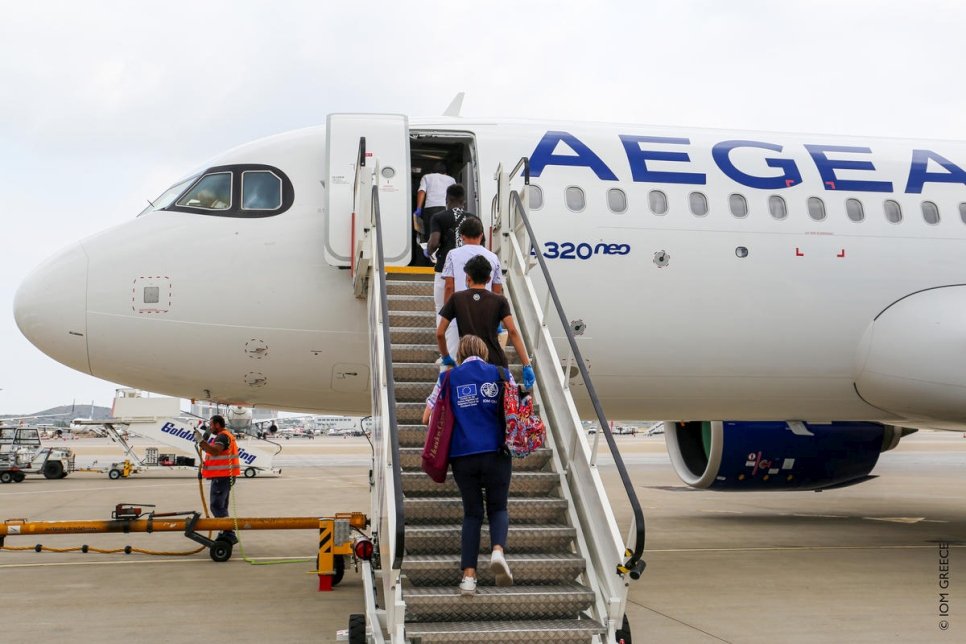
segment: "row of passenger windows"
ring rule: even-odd
[[[627,194],[621,188],[612,188],[607,191],[607,204],[610,211],[619,214],[626,212],[628,208]],[[581,187],[571,186],[566,189],[565,200],[568,209],[575,212],[581,212],[586,206],[585,193]],[[669,211],[668,196],[661,190],[653,190],[648,193],[648,206],[651,212],[657,215],[664,215]],[[696,216],[706,216],[710,209],[708,199],[704,192],[690,192],[688,199],[690,212]],[[788,215],[788,208],[785,199],[777,194],[768,197],[768,212],[775,220],[784,220]],[[735,193],[728,197],[729,210],[735,218],[745,218],[749,213],[748,202],[744,195]],[[807,202],[808,217],[816,221],[823,221],[827,215],[825,203],[820,197],[808,197]],[[862,222],[866,217],[863,203],[857,198],[848,198],[845,202],[847,217],[854,222]],[[903,220],[902,208],[896,200],[884,200],[883,213],[888,222],[898,224]],[[934,225],[940,223],[940,210],[934,202],[924,200],[921,204],[922,217],[927,224]],[[534,210],[541,209],[544,201],[542,188],[531,184],[529,188],[529,207]],[[962,220],[966,224],[966,202],[958,204],[959,213]]]

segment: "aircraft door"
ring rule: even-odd
[[[324,258],[332,266],[349,266],[351,257],[354,180],[360,137],[366,137],[367,170],[371,171],[378,161],[379,175],[373,178],[373,185],[378,185],[385,259],[386,265],[408,265],[411,258],[411,233],[412,229],[411,206],[409,133],[407,117],[403,115],[383,114],[330,114],[326,120],[325,183],[326,198]]]

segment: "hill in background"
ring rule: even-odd
[[[27,424],[52,424],[68,426],[73,418],[90,417],[96,420],[111,418],[111,409],[107,407],[95,406],[87,404],[62,405],[23,415],[37,417],[26,419]],[[12,415],[0,415],[0,420],[17,416]]]

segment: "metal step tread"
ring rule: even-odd
[[[468,598],[461,595],[457,585],[434,587],[419,587],[404,585],[402,593],[406,606],[406,622],[431,622],[463,620],[470,621],[498,617],[502,619],[562,619],[573,618],[590,608],[594,600],[593,591],[577,583],[569,582],[555,586],[512,586],[508,587],[480,586],[474,596]]]
[[[407,530],[413,525],[438,525],[445,522],[461,521],[463,514],[462,498],[458,496],[448,497],[404,497],[404,509]],[[512,522],[517,525],[553,524],[566,525],[567,500],[562,498],[528,498],[510,497],[508,501],[508,511]]]
[[[576,536],[576,529],[564,524],[518,524],[514,523],[509,526],[508,544],[513,553],[572,553]],[[406,530],[406,551],[408,555],[425,554],[455,554],[461,551],[461,524],[458,520],[445,524],[410,525]],[[490,538],[488,526],[484,525],[481,531],[480,554],[488,554],[491,550]]]
[[[538,495],[543,496],[552,493],[560,484],[560,476],[555,472],[549,472],[519,471],[512,474],[509,491],[510,496],[529,496]],[[450,496],[457,492],[457,486],[451,472],[447,474],[446,480],[442,483],[436,483],[421,471],[402,471],[401,478],[403,493],[407,496]]]
[[[586,563],[583,557],[570,553],[514,553],[512,551],[506,554],[506,560],[518,585],[542,585],[553,586],[572,582],[586,570]],[[460,573],[460,554],[450,554],[408,555],[403,559],[402,574],[415,586],[449,586],[458,584]],[[480,560],[480,566],[477,571],[479,586],[495,586],[495,580],[487,565],[489,558],[484,555]]]
[[[397,386],[421,383],[428,383],[435,384],[439,376],[439,365],[435,364],[435,357],[433,361],[419,362],[407,362],[401,361],[393,363],[393,374]],[[511,363],[510,368],[515,381],[518,383],[522,381],[522,365]]]
[[[404,445],[402,434],[400,438],[400,464],[405,471],[416,471],[421,472],[421,468],[423,445],[425,440],[426,430],[425,426],[420,426],[418,446]],[[513,472],[530,472],[544,469],[552,457],[552,451],[548,448],[539,448],[525,458],[519,459],[513,459]]]
[[[416,639],[424,643],[465,641],[488,642],[529,642],[546,641],[558,643],[588,641],[596,635],[604,634],[606,630],[602,624],[590,619],[572,619],[568,620],[527,620],[415,623],[406,625],[406,637]]]

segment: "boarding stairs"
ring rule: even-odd
[[[526,163],[510,173],[497,172],[500,190],[494,215],[494,238],[505,269],[505,290],[538,375],[534,399],[548,427],[548,445],[524,459],[514,459],[509,502],[510,527],[506,557],[515,579],[512,587],[496,587],[488,568],[490,545],[484,523],[477,595],[465,598],[458,593],[462,502],[451,474],[439,485],[421,471],[421,454],[427,428],[420,422],[426,400],[439,374],[432,276],[385,271],[381,249],[379,190],[372,188],[373,177],[379,177],[378,159],[365,156],[365,140],[360,141],[355,192],[353,278],[356,294],[369,300],[374,421],[373,526],[379,556],[371,567],[365,566],[368,627],[370,642],[608,642],[631,641],[624,613],[628,581],[643,571],[644,518],[595,396],[594,400],[603,429],[590,444],[569,391],[569,370],[576,365],[588,377],[569,325],[564,328],[573,347],[567,360],[559,359],[546,321],[557,294],[540,301],[528,272],[537,265],[529,252],[532,232],[526,219]],[[596,440],[605,432],[629,495],[635,519],[627,547],[622,539],[596,467]],[[506,352],[515,378],[521,380],[521,361],[510,345]],[[524,183],[518,191],[511,190],[511,181],[521,167]]]

